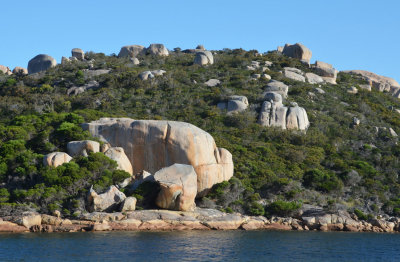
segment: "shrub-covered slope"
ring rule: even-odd
[[[316,85],[286,79],[281,72],[287,66],[299,68],[304,72],[313,72],[298,60],[273,52],[257,57],[255,51],[233,50],[216,51],[214,55],[215,64],[203,67],[193,64],[195,54],[186,54],[177,49],[167,57],[139,56],[140,64],[133,67],[128,59],[91,52],[86,53],[86,60],[92,60],[94,69],[111,69],[110,73],[88,78],[85,71],[89,66],[87,61],[77,61],[57,66],[37,75],[24,76],[20,75],[0,75],[0,215],[19,208],[34,208],[42,212],[50,212],[57,209],[69,216],[84,211],[84,197],[92,183],[98,191],[125,179],[127,173],[116,171],[116,164],[101,154],[92,154],[88,158],[82,157],[54,169],[42,166],[42,155],[55,151],[65,151],[67,141],[91,138],[89,134],[81,129],[80,124],[105,116],[173,120],[189,122],[207,131],[215,138],[217,145],[228,149],[233,155],[235,166],[234,178],[229,181],[216,185],[208,196],[198,200],[198,205],[251,214],[266,214],[289,215],[304,204],[311,204],[321,206],[330,211],[341,209],[375,215],[381,214],[400,215],[399,147],[397,137],[390,135],[388,127],[400,132],[400,114],[393,109],[400,108],[400,100],[374,89],[370,92],[360,89],[357,94],[348,94],[347,88],[365,83],[350,74],[339,73],[336,85],[322,84],[325,95],[315,91]],[[263,79],[251,80],[251,74],[261,73],[261,69],[250,71],[246,68],[252,61],[270,61],[274,64],[266,72],[274,79],[289,84],[289,95],[284,104],[295,102],[306,109],[311,124],[306,133],[263,127],[256,123],[263,99],[263,92],[268,81]],[[231,95],[243,95],[248,98],[250,106],[246,111],[229,115],[217,108],[217,103]],[[67,89],[73,86],[81,86],[92,80],[98,81],[101,87],[73,96],[67,96]],[[161,69],[166,71],[165,75],[142,81],[137,75],[143,71]],[[212,78],[220,80],[222,84],[213,88],[202,84]],[[138,196],[147,190],[141,188],[136,192],[126,192]],[[354,116],[361,120],[358,126],[353,125]],[[387,127],[386,131],[376,131],[376,127]]]

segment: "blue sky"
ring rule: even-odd
[[[20,0],[18,1],[3,1],[0,5],[2,25],[0,41],[0,64],[11,67],[20,66],[26,67],[29,60],[39,53],[50,54],[60,63],[61,56],[70,56],[70,50],[75,47],[107,54],[118,53],[121,46],[132,44],[139,44],[147,46],[151,43],[164,43],[169,50],[175,47],[192,48],[201,43],[208,49],[241,48],[248,50],[256,49],[262,52],[275,49],[280,44],[301,42],[313,51],[312,61],[319,60],[331,63],[339,70],[352,69],[362,69],[392,77],[400,82],[400,53],[397,49],[400,45],[400,1],[394,0],[346,0],[327,1],[323,0],[249,0],[245,1],[207,0],[198,1],[180,0],[146,0],[138,1],[116,0],[112,1],[96,0],[70,0],[66,1],[42,0]]]

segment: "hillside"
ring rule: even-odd
[[[55,168],[43,167],[43,155],[56,151],[66,151],[67,142],[75,140],[95,139],[80,125],[104,117],[128,117],[134,119],[170,120],[188,122],[210,133],[218,146],[228,150],[233,154],[234,177],[215,186],[207,196],[197,199],[197,206],[217,208],[226,212],[238,212],[254,215],[292,215],[307,205],[319,206],[330,212],[344,210],[356,213],[359,218],[381,216],[400,216],[399,146],[397,134],[400,130],[400,102],[391,86],[378,88],[353,72],[339,72],[335,84],[324,81],[316,85],[286,77],[285,67],[300,69],[302,73],[318,73],[317,69],[298,59],[289,57],[275,50],[262,55],[255,50],[229,49],[213,51],[213,64],[203,65],[194,64],[196,54],[193,50],[184,51],[177,48],[167,56],[139,53],[135,54],[138,60],[99,53],[86,52],[82,60],[72,59],[38,73],[27,75],[21,72],[0,75],[0,215],[6,215],[16,210],[33,209],[46,214],[58,209],[65,216],[76,216],[85,211],[84,199],[92,184],[98,192],[125,179],[127,174],[116,169],[116,163],[100,154],[91,154],[87,157],[77,157],[71,162]],[[281,81],[289,87],[287,97],[282,104],[286,106],[297,104],[307,112],[309,126],[305,130],[285,129],[260,125],[259,118],[265,98],[264,94],[270,79],[262,74],[267,74],[274,80]],[[230,100],[232,95],[246,96],[249,108],[229,114],[217,104]],[[138,197],[138,207],[146,208],[145,200],[148,189],[141,187],[138,191],[124,193]],[[148,70],[165,70],[154,74],[146,79],[141,73]],[[210,87],[203,83],[215,78],[221,83]],[[370,92],[365,84],[372,85]],[[207,62],[208,57],[199,57]]]

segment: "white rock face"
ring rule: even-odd
[[[290,70],[287,68],[285,68],[284,73],[284,75],[285,77],[296,81],[305,82],[305,77],[300,74],[299,73],[292,70]],[[299,70],[301,73],[303,72]]]
[[[72,141],[67,144],[67,148],[68,154],[74,157],[75,156],[79,155],[88,156],[89,152],[95,153],[100,152],[100,145],[98,142],[89,140],[85,140],[83,141]]]
[[[12,72],[13,74],[22,75],[26,75],[28,74],[28,70],[26,68],[20,67],[18,67],[18,66],[14,68]]]
[[[83,61],[84,59],[84,51],[82,49],[78,48],[75,48],[71,50],[72,56],[73,57],[77,58],[78,60]]]
[[[172,121],[140,120],[135,120],[127,118],[101,118],[100,120],[91,122],[83,125],[84,129],[88,131],[94,136],[99,138],[115,147],[123,147],[125,152],[131,163],[133,168],[133,175],[145,170],[153,174],[164,167],[170,166],[176,163],[184,164],[193,166],[197,175],[198,196],[204,195],[214,184],[228,180],[234,175],[225,170],[227,163],[233,163],[231,159],[226,159],[222,162],[219,149],[217,148],[214,140],[210,134],[188,123]]]
[[[272,81],[268,83],[265,90],[267,92],[274,92],[279,94],[284,98],[286,98],[288,93],[288,89],[289,87],[282,82],[274,80],[270,80]]]
[[[308,117],[304,108],[298,107],[296,103],[291,107],[286,107],[282,105],[282,97],[279,93],[270,92],[265,95],[265,98],[268,100],[263,103],[258,121],[261,125],[269,127],[279,127],[283,129],[291,129],[306,130],[309,126]]]
[[[214,87],[221,84],[221,81],[217,79],[209,79],[208,81],[204,83],[206,86],[210,87]]]
[[[132,165],[130,162],[130,161],[126,155],[123,148],[121,147],[110,147],[105,153],[106,156],[113,160],[117,162],[118,166],[117,168],[120,170],[121,170],[125,171],[131,175],[133,175],[133,170]]]
[[[106,192],[102,194],[97,194],[91,187],[88,197],[87,202],[88,200],[88,210],[91,212],[111,212],[117,210],[117,208],[121,202],[125,200],[126,198],[125,194],[121,192],[114,186],[110,186],[110,187]]]
[[[48,55],[44,54],[39,54],[30,60],[28,64],[28,73],[30,74],[37,73],[43,71],[45,71],[52,67],[55,67],[57,64],[56,60],[52,57]]]
[[[137,199],[134,197],[128,197],[121,203],[121,207],[120,210],[121,212],[125,212],[134,211],[136,207]]]
[[[197,51],[196,54],[194,61],[194,64],[197,64],[202,66],[205,65],[212,64],[214,63],[214,59],[212,53],[209,51],[204,50],[202,51]]]
[[[151,55],[162,56],[168,56],[169,54],[168,50],[167,50],[163,44],[152,44],[146,49],[147,53]]]
[[[306,73],[305,76],[307,80],[308,83],[313,84],[319,84],[324,82],[323,78],[313,73]]]
[[[358,89],[356,87],[352,86],[349,88],[348,87],[347,93],[353,94],[357,94],[358,93]]]
[[[118,55],[118,57],[135,57],[139,55],[143,55],[146,53],[146,49],[144,46],[138,45],[130,45],[126,46],[123,46],[120,51]]]
[[[290,57],[299,59],[300,60],[308,61],[309,64],[312,54],[311,50],[299,43],[293,44],[295,45],[286,44],[282,51],[283,54]]]
[[[52,152],[54,153],[50,153],[44,156],[43,161],[44,166],[49,166],[56,167],[69,162],[72,160],[72,157],[67,154],[63,152]]]
[[[150,79],[155,78],[157,76],[161,76],[167,72],[163,70],[154,70],[152,71],[145,71],[139,74],[139,78],[144,81]]]
[[[191,165],[176,164],[164,168],[155,173],[154,178],[159,184],[161,189],[156,199],[156,205],[161,208],[182,211],[194,211],[195,205],[195,200],[197,192],[197,175],[194,169]]]
[[[219,104],[216,106],[222,110],[227,110],[228,113],[234,113],[241,112],[247,109],[248,105],[249,105],[247,97],[243,96],[239,96],[233,95],[235,96],[230,96],[228,101],[226,102],[217,103]]]

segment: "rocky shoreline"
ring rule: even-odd
[[[75,232],[98,231],[163,231],[186,230],[282,230],[287,231],[291,230],[304,231],[338,231],[361,232],[400,232],[400,218],[380,219],[372,219],[368,221],[359,221],[352,217],[346,212],[341,212],[341,214],[326,214],[322,216],[303,216],[299,218],[281,217],[273,217],[269,219],[261,216],[247,216],[236,213],[230,214],[212,209],[196,208],[194,212],[173,211],[165,210],[140,210],[128,212],[122,212],[110,213],[98,212],[88,213],[83,215],[77,219],[65,219],[55,216],[44,214],[40,214],[29,212],[16,216],[9,216],[0,218],[0,232]]]

